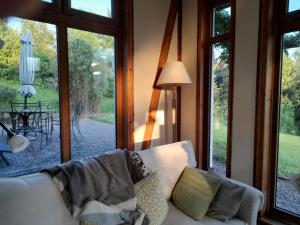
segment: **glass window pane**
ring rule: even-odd
[[[227,143],[228,121],[227,119],[228,115],[228,102],[229,68],[228,62],[229,58],[229,42],[223,42],[212,45],[212,71],[211,78],[212,82],[211,91],[211,118],[210,153],[210,166],[214,168],[216,171],[225,176],[226,174]]]
[[[57,63],[57,50],[56,29],[55,25],[16,18],[11,18],[0,21],[0,38],[5,42],[0,52],[0,121],[16,133],[27,137],[30,141],[30,146],[25,150],[18,153],[4,152],[3,154],[10,165],[6,165],[4,159],[0,157],[0,176],[15,176],[39,171],[44,168],[56,165],[60,163],[60,134],[59,111],[59,97]],[[7,149],[8,140],[6,132],[0,128],[0,152]]]
[[[112,17],[112,1],[110,0],[71,0],[71,8],[83,11],[90,13],[107,17]]]
[[[298,0],[289,0],[288,3],[289,1],[288,6],[288,12],[292,12],[298,10],[300,10],[300,1]]]
[[[300,173],[300,114],[300,31],[283,34],[283,40],[282,63],[281,94],[280,107],[279,137],[278,148],[277,188],[276,197],[276,207],[280,208],[293,213],[300,215],[300,193],[297,193],[291,181],[292,177]]]
[[[71,121],[72,143],[72,158],[79,159],[89,156],[103,153],[116,148],[115,107],[115,56],[114,37],[73,29],[68,29],[69,69],[70,85]]]
[[[218,7],[214,9],[213,29],[213,36],[217,36],[229,33],[230,31],[231,12],[231,6],[230,4],[226,4]]]

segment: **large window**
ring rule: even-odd
[[[69,84],[71,117],[72,145],[72,152],[73,158],[78,159],[94,154],[104,153],[106,151],[114,149],[116,141],[115,124],[115,56],[114,37],[75,29],[69,28],[68,32]],[[101,145],[101,152],[98,150]]]
[[[213,1],[210,10],[211,10],[210,19],[210,33],[207,44],[209,50],[208,54],[210,59],[209,63],[208,74],[209,79],[205,79],[209,88],[206,95],[209,97],[203,101],[208,101],[207,122],[207,132],[203,132],[208,134],[208,145],[209,150],[207,166],[215,169],[216,171],[225,176],[230,176],[230,155],[231,147],[230,143],[231,133],[231,112],[232,104],[231,104],[233,71],[232,64],[233,29],[232,8],[232,3],[230,2],[226,3],[217,1]]]
[[[300,174],[300,99],[300,31],[292,31],[281,35],[281,41],[282,45],[281,52],[281,67],[279,84],[280,86],[279,109],[277,146],[277,153],[276,184],[275,191],[276,195],[274,205],[277,208],[300,216],[300,194],[295,189],[292,184],[291,179],[294,175]]]
[[[59,118],[60,107],[59,102],[59,83],[57,65],[57,30],[55,25],[51,24],[16,18],[10,18],[0,22],[0,38],[4,41],[4,45],[0,52],[0,121],[6,125],[11,130],[16,133],[25,135],[31,142],[30,146],[26,150],[16,154],[3,153],[4,158],[0,159],[0,176],[15,176],[40,170],[44,168],[58,164],[60,160],[60,123],[54,127],[51,123],[51,115],[54,118]],[[5,149],[7,136],[5,132],[1,130],[0,136],[2,145],[0,151]],[[29,64],[34,63],[32,73],[26,69],[22,71],[18,68],[25,63],[25,67]],[[24,52],[26,44],[31,50],[31,54]],[[26,89],[30,85],[31,89]]]
[[[0,50],[0,121],[15,133],[26,136],[30,141],[30,146],[24,151],[12,154],[7,144],[7,135],[4,130],[0,129],[0,177],[21,175],[31,173],[73,159],[79,159],[98,154],[102,154],[117,147],[124,147],[126,142],[123,131],[126,120],[124,113],[124,88],[126,79],[123,79],[123,64],[121,44],[121,32],[118,16],[115,12],[120,12],[119,7],[120,1],[115,0],[97,1],[80,1],[75,0],[65,1],[56,0],[50,1],[46,0],[44,4],[45,10],[36,18],[9,18],[0,21],[0,39],[4,41],[4,46]]]
[[[300,1],[284,0],[278,0],[262,6],[262,15],[260,24],[261,42],[259,50],[259,68],[257,93],[256,137],[255,176],[255,185],[266,193],[266,204],[263,216],[268,216],[281,221],[285,224],[300,224],[300,194],[297,190],[297,184],[293,182],[294,177],[300,175],[300,84],[300,11]],[[270,8],[273,8],[273,14],[266,15],[265,12],[270,12]]]

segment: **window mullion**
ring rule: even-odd
[[[69,81],[68,70],[69,72],[68,63],[68,47],[67,30],[67,26],[64,24],[59,24],[58,27],[58,62],[59,76],[60,84],[59,82],[60,94],[60,110],[61,132],[61,161],[64,162],[71,160],[71,139],[70,134],[71,136],[70,129],[70,113],[69,90]]]

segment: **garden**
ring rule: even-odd
[[[300,48],[299,44],[300,36],[300,32],[293,32],[284,35],[283,40],[282,68],[281,83],[280,119],[279,132],[278,167],[278,176],[284,178],[288,178],[300,172],[300,98]],[[214,48],[217,53],[214,65],[214,86],[213,90],[214,96],[213,123],[213,149],[214,159],[221,163],[225,164],[226,160],[227,138],[227,123],[228,93],[228,68],[229,50],[230,48],[226,42],[215,44]],[[216,15],[217,26],[221,29],[225,20],[221,18],[225,18],[228,17],[227,12],[223,11]]]
[[[82,102],[81,117],[113,124],[115,123],[115,118],[114,114],[115,102],[114,98],[115,86],[114,49],[114,37],[103,35],[72,29],[68,29],[69,79],[69,86],[71,109],[73,113],[78,102]],[[59,83],[57,56],[57,47],[56,28],[54,25],[15,18],[12,18],[0,21],[0,38],[6,43],[0,52],[0,103],[1,109],[6,109],[10,108],[10,102],[21,102],[25,99],[17,93],[20,86],[19,76],[20,42],[21,35],[27,30],[31,31],[32,37],[34,42],[33,47],[33,56],[39,60],[33,85],[36,90],[37,94],[28,100],[29,102],[44,101],[51,101],[55,103],[56,111],[59,111],[59,93],[58,89]]]

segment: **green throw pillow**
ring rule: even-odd
[[[205,215],[218,189],[222,182],[222,180],[216,177],[208,175],[203,171],[186,167],[184,171],[174,189],[172,195],[175,206],[183,212],[192,218],[196,220],[201,220]]]
[[[137,201],[137,207],[141,209],[145,212],[148,217],[150,222],[149,225],[161,225],[167,216],[169,209],[167,201],[165,198],[163,191],[156,173],[153,174],[148,176],[143,179],[135,184],[134,183],[134,188],[136,193]]]

